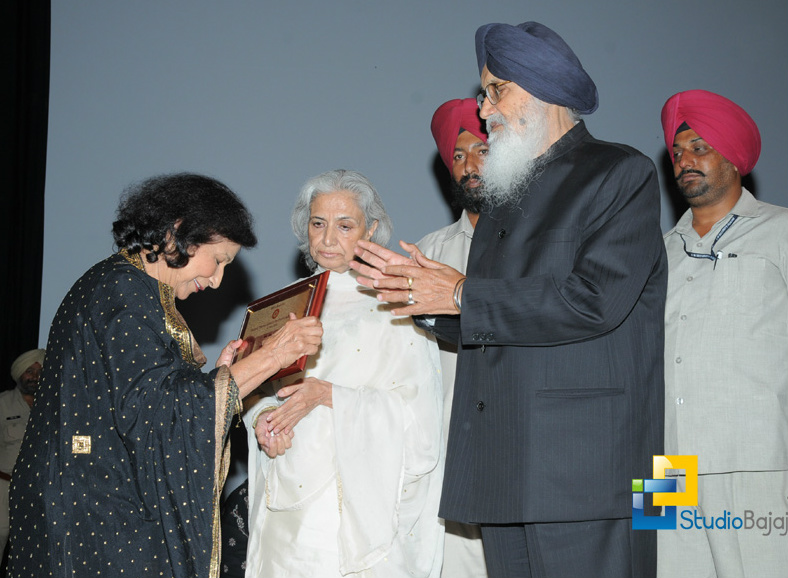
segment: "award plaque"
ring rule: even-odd
[[[235,354],[233,362],[243,359],[261,347],[264,340],[285,325],[291,312],[298,318],[313,316],[319,317],[322,307],[330,271],[326,271],[298,282],[248,304],[239,336],[245,342]],[[278,379],[303,370],[306,364],[306,356],[302,356],[295,362],[272,376],[269,380]]]

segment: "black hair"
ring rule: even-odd
[[[123,194],[112,226],[115,245],[133,254],[148,250],[147,260],[153,264],[161,254],[170,268],[182,268],[190,261],[189,249],[224,238],[245,248],[252,248],[258,243],[253,230],[253,218],[241,200],[224,184],[210,177],[191,173],[176,173],[156,176],[130,186]]]

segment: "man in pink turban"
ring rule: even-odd
[[[669,268],[665,321],[665,454],[670,455],[697,455],[697,506],[680,508],[678,528],[658,532],[658,575],[665,578],[680,576],[783,576],[788,566],[788,316],[788,209],[757,201],[740,182],[756,165],[761,147],[759,131],[751,117],[733,101],[708,91],[694,90],[674,94],[662,108],[662,123],[677,185],[690,207],[665,237]],[[690,474],[677,476],[677,492],[685,491]]]
[[[488,151],[487,137],[475,98],[451,100],[441,105],[434,113],[431,124],[431,130],[441,158],[451,174],[452,192],[452,205],[463,210],[461,216],[455,223],[427,235],[416,244],[428,258],[447,264],[464,274],[475,226],[483,205],[481,174],[484,161]],[[449,578],[485,578],[487,573],[479,526],[446,520],[445,525],[446,532],[442,576]],[[444,397],[444,440],[448,439],[449,426],[455,382],[457,347],[440,340],[440,356]]]

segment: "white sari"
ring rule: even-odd
[[[286,384],[307,375],[333,383],[333,410],[320,405],[296,425],[292,448],[273,460],[259,450],[252,425],[257,414],[268,406],[282,404],[275,398],[262,398],[244,417],[249,434],[250,529],[246,578],[275,578],[279,576],[439,577],[442,562],[443,532],[437,513],[441,490],[443,466],[442,435],[442,394],[439,362],[436,345],[414,326],[410,318],[394,318],[383,304],[357,284],[355,272],[331,273],[321,319],[324,331],[320,352],[310,358],[305,372],[285,379]]]

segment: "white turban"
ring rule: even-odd
[[[17,382],[25,371],[36,362],[43,365],[45,354],[45,349],[33,349],[22,354],[17,357],[12,364],[10,373],[14,382]]]

